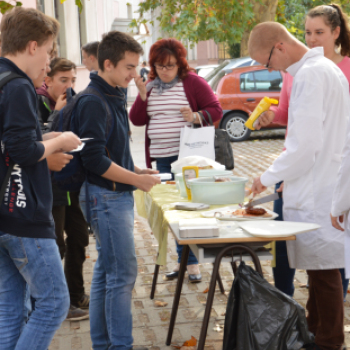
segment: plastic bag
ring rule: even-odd
[[[314,337],[312,333],[308,331],[304,308],[291,298],[273,286],[268,282],[257,272],[248,266],[241,262],[228,299],[225,321],[223,350],[300,350],[303,346],[314,342]]]

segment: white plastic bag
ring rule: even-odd
[[[215,130],[214,126],[210,126],[198,128],[193,128],[185,126],[181,129],[180,138],[180,144],[179,159],[189,156],[201,156],[209,158],[215,160],[215,150],[214,146],[215,134]]]

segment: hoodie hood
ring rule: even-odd
[[[49,94],[47,90],[47,87],[45,83],[43,83],[43,85],[39,88],[36,89],[37,94],[40,95],[44,96],[48,98],[50,103],[50,109],[53,111],[55,108],[56,103]]]

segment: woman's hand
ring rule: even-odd
[[[180,110],[180,111],[182,115],[184,120],[188,122],[193,123],[199,124],[200,122],[199,118],[200,118],[199,114],[198,113],[194,113],[190,107],[189,106],[187,107],[182,107]]]
[[[262,126],[263,127],[267,126],[270,124],[271,124],[275,117],[275,112],[271,110],[267,110],[261,114],[257,120],[256,124],[254,125],[255,129],[260,130]]]
[[[147,97],[147,93],[146,84],[143,80],[143,78],[139,75],[133,80],[135,80],[135,84],[137,87],[139,91],[140,96],[143,101],[146,101]]]

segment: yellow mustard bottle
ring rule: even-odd
[[[271,104],[278,104],[278,100],[266,97],[264,97],[259,103],[254,110],[247,121],[245,122],[245,126],[251,130],[255,130],[254,126],[254,122],[258,119],[261,114],[266,111],[270,108]]]
[[[186,166],[182,168],[183,178],[184,183],[189,201],[191,201],[192,197],[190,186],[188,182],[188,180],[195,178],[198,178],[199,174],[199,170],[198,166]]]

